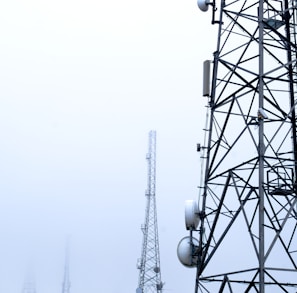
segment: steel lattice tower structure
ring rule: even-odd
[[[192,254],[192,261],[197,269],[195,287],[195,292],[297,292],[297,249],[296,176],[297,172],[296,109],[297,96],[296,91],[297,76],[296,67],[296,0],[223,0],[219,3],[198,0],[198,6],[203,10],[212,9],[212,23],[218,26],[217,48],[213,55],[211,84],[209,93],[207,86],[207,76],[203,95],[207,96],[209,114],[206,143],[201,147],[204,164],[204,177],[199,198],[199,216],[200,222],[197,228],[190,231]]]
[[[36,283],[26,281],[24,284],[23,288],[22,293],[36,293],[35,284]]]
[[[161,293],[162,291],[163,284],[161,280],[160,259],[159,246],[158,231],[157,220],[156,197],[155,191],[156,189],[156,131],[149,131],[149,150],[146,157],[148,165],[148,170],[147,189],[145,193],[146,199],[145,222],[141,229],[143,233],[143,240],[141,257],[138,261],[139,276],[138,287],[136,291],[138,293],[147,293],[154,292]]]
[[[28,273],[25,279],[23,286],[22,293],[36,293],[35,279],[32,273],[30,273],[32,272]]]
[[[62,293],[70,293],[70,286],[71,286],[69,274],[69,239],[67,239],[66,247],[65,252],[65,259],[64,272],[64,276],[62,286]]]

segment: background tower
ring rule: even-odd
[[[157,221],[156,198],[155,194],[156,184],[156,131],[149,131],[149,149],[146,157],[148,164],[148,172],[147,189],[145,194],[146,198],[145,223],[142,227],[143,236],[143,240],[141,257],[138,261],[139,277],[138,287],[136,291],[137,293],[162,292],[163,283],[161,281],[160,259],[158,233]]]
[[[239,1],[227,0],[220,3],[198,0],[198,5],[202,11],[212,8],[212,23],[218,26],[217,46],[212,63],[205,62],[205,80],[203,94],[208,98],[209,118],[206,143],[197,149],[202,151],[205,165],[203,182],[198,202],[199,210],[192,204],[192,210],[186,209],[187,227],[190,231],[190,236],[179,245],[179,256],[183,264],[197,268],[195,292],[296,292],[297,285],[296,174],[297,143],[296,138],[296,46],[296,1],[282,0],[257,1],[253,0]],[[208,68],[212,64],[212,80],[210,90],[208,86]]]
[[[27,273],[23,286],[22,293],[36,293],[35,279],[31,271]]]
[[[70,284],[69,269],[69,244],[69,239],[67,239],[66,247],[65,252],[65,259],[64,272],[64,276],[62,286],[62,293],[70,293],[70,288],[71,282]]]

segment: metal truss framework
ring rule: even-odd
[[[161,293],[163,285],[161,281],[160,259],[158,233],[156,201],[155,191],[156,187],[156,131],[149,131],[149,150],[146,157],[148,164],[148,175],[146,195],[146,201],[145,222],[142,228],[143,235],[142,254],[138,264],[139,274],[139,279],[137,293],[147,293],[154,292]]]
[[[213,2],[213,23],[218,24],[218,35],[217,48],[214,54],[212,82],[209,98],[209,109],[208,140],[203,148],[205,160],[205,174],[200,201],[200,224],[197,231],[192,231],[200,242],[194,253],[198,259],[195,292],[297,292],[297,212],[296,182],[297,166],[296,115],[295,111],[297,74],[296,69],[296,1],[280,0],[259,1],[247,0],[222,0],[218,7]]]
[[[67,239],[65,253],[65,259],[64,270],[64,274],[62,286],[62,293],[70,293],[71,281],[70,283],[69,265],[69,257],[70,241],[71,240]]]
[[[28,273],[24,282],[22,290],[22,293],[36,293],[36,289],[34,277],[30,272],[30,274]]]

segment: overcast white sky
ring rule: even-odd
[[[0,2],[0,242],[0,292],[12,293],[21,292],[29,258],[35,260],[36,285],[37,293],[61,292],[63,275],[65,238],[71,234],[70,276],[72,285],[70,293],[135,293],[138,281],[137,259],[141,256],[142,235],[140,227],[144,220],[147,173],[146,156],[149,130],[157,130],[157,198],[162,278],[165,283],[164,292],[177,293],[193,292],[195,270],[186,269],[177,261],[176,248],[180,239],[188,234],[184,227],[184,200],[197,198],[200,178],[200,159],[195,150],[197,141],[202,143],[206,100],[202,96],[202,61],[211,58],[216,44],[215,27],[210,25],[211,15],[198,10],[195,0],[116,0],[112,1],[94,0],[10,0]]]

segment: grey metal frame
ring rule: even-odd
[[[222,0],[219,4],[212,2],[212,23],[218,25],[217,49],[214,53],[211,91],[208,101],[210,116],[207,131],[208,141],[202,148],[205,161],[204,183],[201,189],[200,225],[197,231],[191,231],[191,235],[198,235],[199,247],[195,250],[198,256],[195,292],[297,292],[297,211],[296,183],[297,165],[296,116],[295,112],[297,75],[296,68],[296,13],[297,5],[296,1],[280,0],[256,1],[252,0]]]
[[[143,237],[142,251],[141,258],[138,265],[139,273],[138,292],[145,293],[156,292],[161,293],[163,288],[163,284],[161,280],[160,257],[159,247],[158,230],[157,220],[156,197],[156,131],[149,131],[149,143],[148,148],[149,150],[146,157],[148,165],[148,172],[147,189],[145,194],[146,198],[145,223],[142,227]]]

